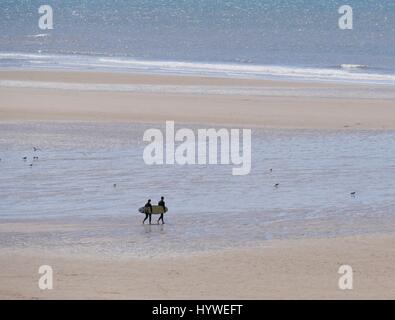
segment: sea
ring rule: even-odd
[[[53,0],[41,1],[2,0],[0,4],[0,68],[95,70],[213,76],[325,81],[344,81],[395,84],[395,2],[391,0],[372,1],[368,0],[287,0],[182,0],[83,0]],[[39,7],[44,4],[51,6],[53,14],[53,29],[39,29]],[[352,29],[340,29],[339,24],[339,8],[344,5],[350,6],[353,14]]]

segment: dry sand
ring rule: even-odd
[[[0,278],[0,298],[5,299],[199,299],[395,299],[395,236],[375,235],[370,236],[328,239],[285,240],[268,242],[262,247],[243,249],[235,249],[223,252],[166,258],[93,258],[64,255],[60,257],[26,251],[0,252],[1,273]],[[38,267],[44,264],[50,264],[54,271],[54,290],[41,291],[38,287]],[[343,263],[353,267],[353,290],[340,290],[338,286],[339,277],[338,270]]]
[[[31,88],[9,88],[0,86],[0,121],[29,120],[72,120],[97,121],[162,122],[166,120],[190,123],[204,123],[241,126],[261,126],[279,128],[314,128],[337,129],[347,128],[368,129],[395,129],[395,99],[378,99],[311,97],[283,97],[228,95],[206,95],[179,93],[98,92],[86,91]],[[348,89],[371,90],[371,85],[349,85],[314,83],[294,83],[259,80],[227,79],[167,76],[157,76],[78,72],[0,71],[0,80],[56,82],[70,83],[136,84],[218,86],[223,87],[231,86],[304,90],[313,92],[320,89]]]

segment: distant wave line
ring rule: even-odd
[[[54,55],[19,53],[0,53],[0,68],[2,60],[14,60],[17,67],[20,60],[23,60],[23,68],[32,67],[48,68],[82,70],[88,69],[105,70],[110,70],[134,72],[187,75],[214,76],[236,78],[265,79],[282,78],[280,79],[340,82],[373,83],[395,84],[395,74],[382,74],[366,72],[367,66],[355,64],[342,64],[335,68],[309,68],[285,66],[245,64],[212,63],[198,62],[168,61],[156,61],[142,60],[113,57],[105,57],[78,55]],[[6,63],[9,67],[9,61]]]

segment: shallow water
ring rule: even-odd
[[[164,124],[98,123],[33,122],[29,123],[0,123],[0,222],[17,221],[30,221],[42,223],[74,224],[75,228],[55,230],[10,232],[0,234],[0,246],[5,247],[11,246],[68,249],[77,252],[88,252],[93,249],[104,254],[125,253],[134,255],[179,253],[258,244],[265,240],[307,237],[324,237],[393,231],[395,200],[395,131],[353,130],[298,130],[252,129],[252,171],[247,176],[232,176],[232,165],[146,166],[141,155],[147,143],[141,140],[145,129],[153,127],[164,129]],[[155,203],[163,194],[170,212],[165,215],[166,226],[141,226],[142,215],[136,211],[150,197]],[[33,152],[33,146],[40,147],[39,151]],[[205,127],[187,125],[193,129]],[[185,126],[176,123],[176,129]],[[357,192],[353,198],[349,192]]]

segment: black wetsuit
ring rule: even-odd
[[[146,212],[146,216],[144,220],[143,221],[143,225],[147,219],[148,217],[149,219],[149,224],[151,224],[151,217],[152,211],[152,207],[151,203],[147,202],[144,207],[147,208],[149,208],[149,210],[147,210],[149,213]]]
[[[161,199],[158,203],[159,206],[163,207],[163,211],[165,212],[165,202],[162,200]],[[159,221],[162,220],[162,224],[164,224],[163,213],[162,213],[159,218],[157,222],[159,225]]]

